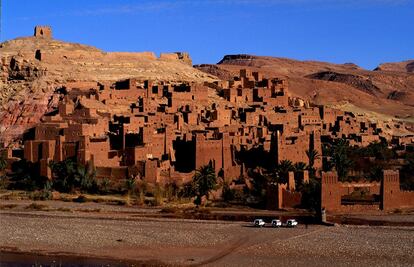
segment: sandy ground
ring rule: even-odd
[[[327,226],[310,225],[308,228],[303,225],[293,229],[285,228],[253,228],[249,223],[235,222],[153,218],[122,215],[122,208],[114,207],[114,211],[85,212],[89,204],[85,203],[79,211],[34,211],[22,209],[0,210],[0,250],[30,252],[52,255],[61,254],[157,262],[161,264],[179,265],[228,266],[367,266],[414,266],[414,227],[409,227]]]

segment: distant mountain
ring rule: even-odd
[[[402,72],[408,72],[413,73],[414,71],[414,60],[409,60],[405,61],[392,63],[385,63],[381,64],[376,68],[373,70],[378,71],[383,71]]]

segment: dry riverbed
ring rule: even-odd
[[[277,265],[302,266],[410,266],[414,265],[414,227],[327,226],[311,225],[307,227],[303,225],[293,229],[253,228],[249,223],[241,222],[195,220],[148,217],[139,214],[160,213],[158,209],[144,209],[104,205],[94,203],[36,202],[37,207],[30,202],[22,202],[2,201],[0,213],[0,244],[2,252],[23,252],[22,258],[29,253],[53,256],[60,255],[70,255],[69,261],[78,262],[86,257],[103,258],[92,262],[97,265],[137,265],[141,264],[158,265],[254,266],[273,266]],[[405,220],[413,219],[412,215],[406,215]]]

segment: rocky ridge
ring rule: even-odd
[[[375,67],[374,71],[385,71],[400,72],[404,72],[413,73],[414,71],[414,60],[409,60],[405,61],[392,63],[386,63],[380,64],[376,69]]]

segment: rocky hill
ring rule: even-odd
[[[67,82],[114,81],[126,78],[178,81],[212,81],[218,78],[193,68],[188,54],[179,52],[175,53],[164,53],[158,58],[151,52],[130,53],[124,52],[105,52],[94,47],[56,40],[48,36],[34,36],[13,39],[0,44],[0,60],[1,64],[0,83],[0,117],[2,118],[0,126],[0,141],[9,140],[22,134],[24,130],[38,122],[43,114],[52,110],[56,105],[58,101],[55,90]]]
[[[414,60],[407,60],[407,61],[391,63],[387,63],[381,64],[374,70],[376,71],[383,71],[402,72],[406,72],[413,73],[414,71]]]
[[[222,78],[234,76],[241,67],[261,72],[268,77],[278,76],[288,78],[290,94],[318,104],[325,104],[344,109],[356,110],[374,115],[380,119],[386,119],[397,118],[409,123],[414,123],[414,74],[412,70],[413,61],[383,64],[374,71],[365,70],[352,63],[336,64],[314,61],[302,61],[283,58],[248,55],[228,55],[215,65],[197,65],[198,69]]]

